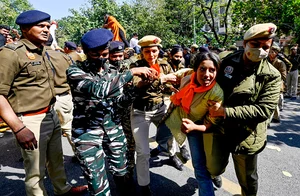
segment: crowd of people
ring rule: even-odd
[[[110,172],[116,185],[118,195],[138,195],[147,196],[152,194],[150,187],[149,159],[163,152],[168,153],[170,162],[177,170],[182,170],[184,163],[191,158],[200,196],[214,196],[214,187],[221,188],[222,182],[221,175],[225,170],[231,154],[243,196],[257,196],[258,186],[258,171],[257,160],[259,153],[266,147],[267,127],[271,121],[280,123],[280,112],[283,108],[284,96],[293,100],[297,99],[298,69],[300,61],[296,46],[291,48],[291,53],[287,58],[274,40],[277,27],[274,23],[255,24],[244,33],[243,50],[232,45],[231,50],[218,54],[207,47],[194,44],[189,48],[176,45],[163,52],[162,40],[154,35],[146,35],[138,40],[138,34],[134,33],[129,43],[126,39],[126,31],[112,15],[105,15],[103,28],[93,29],[81,36],[81,49],[73,41],[66,41],[63,48],[51,48],[54,38],[50,34],[50,15],[37,9],[21,13],[16,19],[16,24],[20,26],[21,34],[5,25],[0,25],[0,39],[1,43],[0,56],[0,116],[12,131],[21,149],[26,176],[25,183],[27,195],[47,195],[43,182],[47,170],[53,186],[55,195],[83,195],[88,191],[90,195],[110,195],[110,187],[106,171]],[[64,167],[61,136],[67,137],[74,153],[74,160],[79,162],[88,185],[73,187],[68,183]],[[149,146],[149,135],[151,122],[157,127],[156,140],[159,146],[151,150]],[[140,190],[136,190],[134,171],[136,175]]]

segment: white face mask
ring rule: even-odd
[[[245,55],[246,53],[247,58],[253,62],[258,62],[267,57],[268,56],[268,52],[264,50],[261,48],[250,48],[247,42],[245,50]]]

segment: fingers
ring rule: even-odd
[[[216,104],[217,102],[218,101],[208,100],[207,102],[209,106],[212,106]]]
[[[37,141],[34,137],[34,139],[32,143],[35,149],[39,148],[38,147]]]

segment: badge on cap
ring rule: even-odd
[[[273,34],[275,32],[275,28],[273,27],[269,27],[268,33],[269,32],[271,34]]]
[[[31,60],[34,60],[35,59],[35,55],[33,53],[26,51],[26,53],[27,57]]]
[[[120,46],[119,44],[118,49],[121,50],[122,48],[121,44]]]
[[[233,77],[230,75],[233,71],[235,69],[231,66],[227,66],[224,70],[225,76],[229,78],[230,79]]]
[[[155,38],[153,41],[154,44],[157,44],[159,42],[158,38]]]

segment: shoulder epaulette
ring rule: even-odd
[[[158,60],[159,64],[166,65],[170,64],[167,62],[168,61],[164,59],[160,59]]]
[[[11,43],[4,46],[6,48],[8,48],[12,50],[17,50],[15,49],[19,48],[23,46],[23,43],[21,42],[16,41],[16,42]]]

